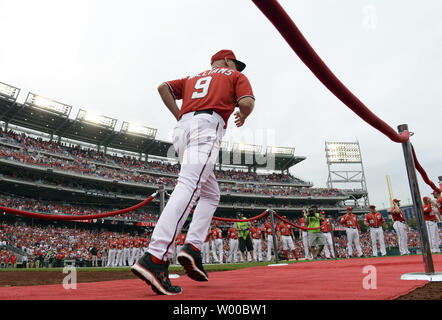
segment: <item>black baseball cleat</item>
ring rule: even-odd
[[[131,271],[138,277],[152,287],[152,290],[159,295],[177,295],[182,293],[181,287],[177,286],[172,286],[169,277],[168,269],[169,265],[169,260],[164,264],[159,264],[152,261],[152,257],[149,253],[145,253],[131,268]]]
[[[178,262],[183,266],[186,273],[190,278],[196,281],[208,281],[208,276],[203,267],[201,255],[201,252],[195,250],[188,244],[184,244],[184,245],[178,254],[177,257]]]

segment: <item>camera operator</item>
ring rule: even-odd
[[[318,228],[313,230],[308,230],[308,240],[310,251],[312,254],[314,260],[318,260],[319,258],[318,256],[321,252],[326,244],[326,239],[324,235],[319,228],[323,222],[324,218],[317,210],[317,206],[313,205],[305,212],[304,216],[305,222],[309,228]]]

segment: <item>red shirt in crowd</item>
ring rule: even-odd
[[[370,212],[366,214],[364,221],[371,227],[376,227],[374,228],[381,227],[385,220],[384,219],[381,213],[377,212],[374,213]]]

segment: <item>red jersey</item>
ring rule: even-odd
[[[268,222],[264,224],[265,233],[268,235],[272,235],[272,229],[271,224],[272,223]]]
[[[222,239],[222,230],[220,228],[216,228],[212,230],[213,235],[214,239]]]
[[[245,97],[254,97],[250,83],[246,76],[240,72],[229,68],[224,68],[216,67],[193,76],[167,82],[173,95],[176,100],[183,100],[179,115],[180,119],[183,114],[199,110],[212,109],[222,117],[225,123],[226,128],[228,119],[232,113],[238,101]]]
[[[140,240],[138,239],[133,239],[132,242],[133,247],[135,248],[139,248],[140,246]]]
[[[116,243],[112,240],[110,240],[109,243],[109,248],[111,249],[115,249],[116,247]]]
[[[366,214],[364,221],[371,227],[381,227],[385,220],[384,219],[381,213],[377,212],[374,213],[370,212]]]
[[[282,236],[290,236],[291,234],[291,226],[283,222],[281,222],[278,227],[278,229]]]
[[[179,245],[184,245],[185,242],[186,234],[180,233],[176,239],[176,244]]]
[[[228,229],[227,238],[230,239],[238,239],[238,234],[235,228],[231,227]]]
[[[303,217],[299,220],[298,224],[300,224],[298,225],[304,228],[307,228],[308,227],[305,221],[305,218]],[[307,232],[307,230],[302,229],[302,231]]]
[[[436,221],[437,223],[437,218],[435,213],[433,210],[431,203],[427,203],[429,204],[423,206],[424,215],[424,219],[427,221]]]
[[[329,219],[325,219],[321,226],[320,230],[322,231],[320,232],[326,233],[331,232],[331,226],[328,220]]]
[[[130,239],[126,238],[125,237],[122,241],[124,248],[129,248],[131,244],[131,243]]]
[[[345,214],[341,219],[339,223],[345,227],[350,228],[356,228],[359,230],[360,230],[359,223],[358,225],[357,219],[355,214],[349,214],[351,215]]]
[[[394,212],[395,208],[392,208],[390,212],[391,215],[393,220],[396,221],[405,222],[405,217],[402,211],[402,210],[399,209],[399,213],[396,213]]]
[[[440,214],[442,214],[442,196],[438,198],[436,202],[437,207]]]
[[[262,236],[262,232],[263,232],[261,228],[257,227],[251,227],[250,230],[251,238],[254,239],[260,239]]]

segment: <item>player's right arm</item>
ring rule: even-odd
[[[158,91],[161,97],[163,102],[176,119],[179,120],[179,113],[180,111],[175,99],[175,98],[169,86],[166,82],[164,82],[158,86]]]
[[[250,115],[254,108],[254,104],[255,102],[254,98],[250,97],[244,97],[237,102],[237,105],[239,109],[234,115],[235,119],[235,123],[237,127],[241,127],[244,123],[247,117]]]

